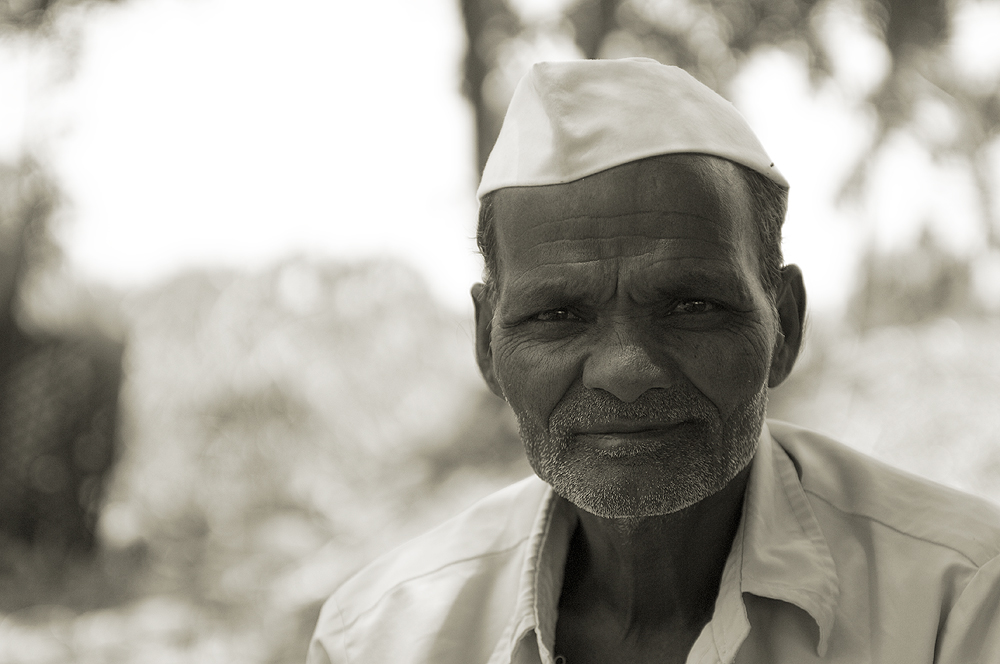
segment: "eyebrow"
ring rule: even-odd
[[[568,304],[581,301],[585,298],[588,289],[580,279],[576,279],[557,277],[550,277],[523,287],[512,286],[514,296],[509,299],[515,308],[526,308],[556,301]]]

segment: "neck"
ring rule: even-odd
[[[721,491],[692,506],[674,514],[643,518],[609,519],[596,516],[577,508],[579,523],[570,545],[559,610],[575,611],[599,609],[616,617],[624,632],[637,634],[669,627],[699,630],[711,617],[725,564],[741,517],[744,493],[749,475],[749,466]]]

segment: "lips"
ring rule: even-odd
[[[695,424],[689,420],[674,423],[628,422],[609,423],[587,427],[574,433],[573,438],[577,443],[605,451],[615,451],[620,453],[629,450],[635,453],[652,450],[673,441],[677,441],[685,425]]]
[[[592,423],[576,428],[572,433],[576,435],[592,435],[596,436],[607,435],[616,436],[623,435],[657,433],[667,433],[690,421],[687,420],[667,421],[657,420],[653,421],[647,420],[630,420],[622,419],[608,422]]]

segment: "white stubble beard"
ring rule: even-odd
[[[556,493],[587,512],[606,518],[638,518],[676,513],[720,491],[750,463],[755,453],[766,410],[767,390],[764,385],[755,395],[740,403],[724,421],[717,408],[701,394],[678,390],[650,390],[633,403],[625,403],[611,396],[583,389],[568,394],[553,410],[546,428],[540,427],[522,412],[515,412],[529,461],[539,477],[551,485]],[[575,442],[574,433],[594,424],[615,419],[656,419],[683,422],[684,435],[676,440],[636,445],[619,453],[599,451]]]

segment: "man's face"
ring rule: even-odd
[[[775,348],[782,343],[778,315],[760,280],[747,195],[737,169],[723,160],[676,155],[630,163],[566,185],[501,189],[495,194],[494,206],[499,257],[498,290],[493,298],[476,291],[480,363],[488,382],[506,398],[516,414],[530,464],[556,492],[587,511],[604,517],[647,516],[676,512],[722,489],[749,463],[755,451],[766,405],[766,388]]]

